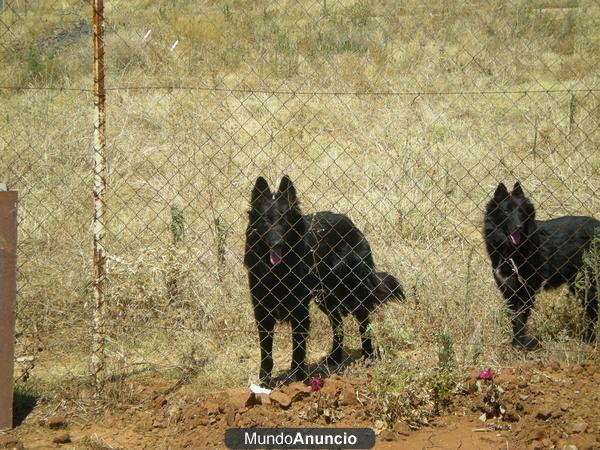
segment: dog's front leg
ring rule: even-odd
[[[291,370],[291,375],[294,376],[297,381],[304,381],[307,377],[306,362],[305,364],[306,354],[306,346],[310,324],[309,311],[307,306],[301,304],[296,307],[297,309],[292,315],[291,321],[292,329],[292,341],[293,346]]]
[[[333,333],[333,343],[331,352],[326,359],[326,364],[336,366],[340,365],[341,363],[343,352],[343,347],[344,331],[342,318],[338,310],[333,310],[328,313]],[[336,307],[340,308],[337,304]]]
[[[261,353],[261,358],[259,378],[262,386],[271,386],[271,375],[273,366],[272,349],[273,339],[275,320],[270,317],[266,317],[261,321],[257,323],[258,327],[259,341]]]
[[[530,314],[531,308],[526,306],[521,306],[515,311],[513,311],[512,324],[513,337],[512,340],[512,345],[516,347],[522,347],[526,349],[532,349],[537,347],[537,343],[530,337],[526,334],[526,323]]]
[[[360,305],[354,313],[359,323],[359,331],[361,338],[362,355],[364,359],[372,358],[374,355],[371,337],[372,332],[369,320],[369,311],[364,305],[360,304]]]
[[[526,330],[526,324],[533,306],[536,293],[521,282],[518,275],[511,267],[508,262],[504,261],[495,266],[493,272],[494,278],[505,299],[506,302],[512,312],[511,322],[512,326],[512,345],[516,347],[532,350],[539,346],[537,339],[528,336]]]
[[[509,306],[513,312],[512,325],[513,336],[512,341],[513,346],[523,348],[527,350],[533,350],[539,347],[539,342],[536,338],[529,336],[526,330],[526,324],[531,312],[535,298],[535,293],[528,289],[526,285],[516,282],[516,283],[505,283],[505,286],[509,284],[510,288],[503,291],[505,295],[510,294],[507,300]]]

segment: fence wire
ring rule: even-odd
[[[321,1],[105,1],[106,115],[106,357],[108,373],[130,373],[149,368],[193,374],[206,386],[224,386],[269,378],[271,327],[291,309],[296,332],[277,324],[272,351],[275,381],[282,381],[306,359],[306,376],[340,370],[374,353],[379,364],[429,366],[436,363],[441,338],[452,341],[459,363],[509,365],[526,354],[512,350],[514,310],[532,304],[530,288],[554,270],[535,262],[529,247],[505,247],[517,237],[507,215],[493,229],[505,231],[495,280],[483,233],[485,211],[502,181],[508,188],[498,212],[513,209],[519,195],[508,195],[517,180],[540,220],[569,215],[599,215],[600,8],[595,1],[511,2]],[[91,246],[93,234],[92,69],[92,10],[90,1],[32,1],[0,0],[0,97],[0,177],[21,194],[19,219],[17,377],[34,378],[55,386],[90,374],[94,271]],[[591,348],[582,340],[589,318],[576,295],[570,295],[567,284],[539,295],[533,308],[526,307],[527,330],[542,346],[533,356],[585,360]],[[591,246],[577,282],[588,298],[599,269]],[[400,282],[405,299],[371,306],[395,288],[384,271]],[[516,303],[512,293],[505,302],[506,279],[529,292]],[[568,254],[564,262],[582,268],[582,256]],[[578,224],[570,234],[589,236],[589,225]],[[342,216],[312,215],[327,210],[351,218],[351,227]],[[286,174],[294,186],[278,187]],[[530,238],[521,219],[522,239]],[[301,349],[307,336],[306,358]]]

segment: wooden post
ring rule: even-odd
[[[0,192],[0,431],[12,428],[13,408],[13,382],[14,360],[16,287],[16,253],[17,231],[17,204],[18,196],[16,191]]]
[[[105,201],[107,180],[106,175],[106,142],[104,68],[104,43],[105,38],[104,7],[103,0],[93,0],[93,71],[94,123],[93,138],[94,160],[94,208],[93,231],[94,266],[94,296],[92,326],[92,352],[91,367],[95,388],[95,397],[99,397],[105,383],[106,338],[105,334],[106,304],[105,288],[106,274],[105,238],[106,232]]]

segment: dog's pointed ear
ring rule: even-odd
[[[285,197],[290,205],[296,203],[297,199],[296,189],[293,183],[288,175],[284,175],[280,183],[278,191],[280,195],[285,196]]]
[[[521,186],[519,181],[518,181],[514,184],[512,192],[512,196],[519,197],[524,197],[524,193]]]
[[[496,202],[500,202],[507,198],[509,195],[507,188],[504,183],[501,182],[497,187],[494,193],[494,197],[493,197]]]
[[[261,200],[263,200],[271,197],[271,192],[267,181],[261,176],[259,176],[256,181],[254,187],[252,191],[251,200],[251,204],[254,205]]]

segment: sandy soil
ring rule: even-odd
[[[490,380],[477,380],[481,371],[474,369],[463,376],[460,393],[456,395],[451,405],[432,420],[428,426],[415,430],[402,422],[387,425],[373,419],[372,406],[364,393],[366,380],[348,380],[336,376],[325,380],[324,387],[317,392],[300,383],[291,384],[274,391],[270,396],[254,395],[244,388],[208,394],[195,392],[191,385],[174,389],[165,382],[151,378],[137,381],[132,387],[137,406],[105,410],[100,414],[88,417],[56,407],[43,418],[34,411],[16,430],[0,435],[0,448],[60,448],[126,449],[135,448],[224,448],[224,430],[233,427],[373,427],[377,434],[376,448],[387,449],[469,449],[473,448],[522,449],[600,449],[600,421],[598,414],[600,403],[600,372],[596,362],[572,366],[556,363],[544,367],[536,363],[527,363],[518,367],[505,369]]]

